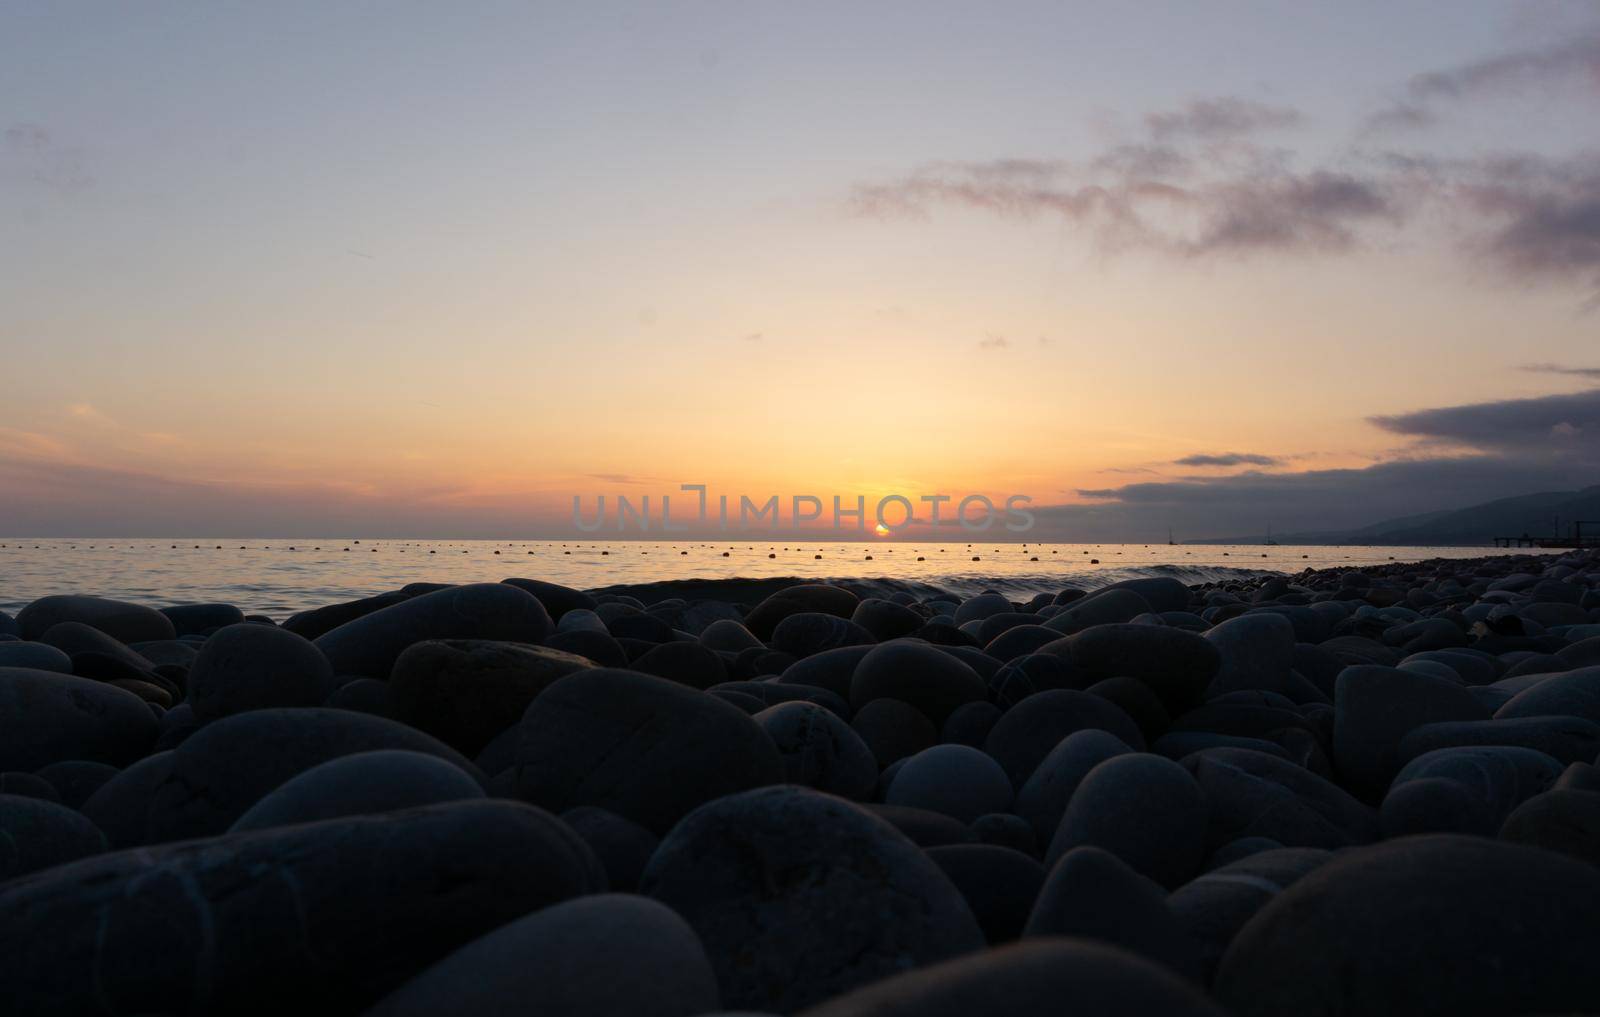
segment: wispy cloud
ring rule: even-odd
[[[10,179],[44,187],[62,193],[80,191],[93,185],[93,177],[87,172],[83,152],[75,146],[64,145],[44,126],[31,123],[18,123],[5,128],[0,134],[0,179]]]
[[[1600,379],[1600,367],[1577,366],[1548,363],[1525,364],[1519,369],[1529,372],[1561,375]]]
[[[1369,117],[1367,127],[1375,131],[1411,131],[1433,125],[1439,118],[1438,108],[1444,104],[1465,102],[1472,99],[1570,83],[1600,91],[1600,27],[1591,27],[1570,38],[1537,47],[1511,50],[1464,63],[1417,74],[1404,85],[1397,98]]]
[[[1250,465],[1267,467],[1279,465],[1282,460],[1274,456],[1251,453],[1225,452],[1213,454],[1197,453],[1174,460],[1175,465],[1194,467],[1230,467],[1244,465]]]
[[[1159,141],[1183,137],[1213,140],[1239,137],[1263,131],[1293,127],[1302,122],[1303,116],[1298,110],[1284,106],[1275,106],[1236,97],[1221,96],[1195,99],[1179,109],[1146,114],[1145,122],[1151,136]]]

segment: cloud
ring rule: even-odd
[[[1567,79],[1575,80],[1600,90],[1600,30],[1578,38],[1537,48],[1507,52],[1442,70],[1415,75],[1409,82],[1407,92],[1415,100],[1459,99],[1486,92],[1520,88]]]
[[[1193,100],[1180,109],[1147,114],[1144,120],[1151,136],[1159,141],[1180,137],[1207,139],[1225,139],[1238,137],[1262,131],[1296,126],[1304,119],[1298,111],[1290,107],[1274,106],[1235,97],[1212,97]]]
[[[754,332],[743,335],[742,339],[747,342],[758,342],[762,341],[764,337],[764,333],[760,332]]]
[[[1533,457],[1559,455],[1585,465],[1600,465],[1600,425],[1600,388],[1576,393],[1481,403],[1372,417],[1369,422],[1385,430],[1430,444],[1490,451],[1509,456]],[[1575,442],[1556,439],[1577,437],[1585,440]]]
[[[1097,160],[1089,170],[1038,160],[1004,160],[982,163],[938,163],[921,168],[895,182],[857,185],[847,205],[855,215],[884,219],[929,217],[937,207],[958,207],[1021,221],[1049,215],[1087,229],[1102,250],[1146,249],[1182,257],[1292,250],[1335,251],[1356,245],[1360,229],[1375,223],[1399,223],[1408,211],[1384,179],[1328,170],[1296,172],[1262,153],[1254,153],[1248,165],[1187,184],[1148,177],[1129,166],[1110,168]]]
[[[1412,130],[1429,127],[1439,119],[1434,107],[1442,103],[1457,103],[1477,97],[1512,93],[1533,88],[1572,84],[1600,91],[1600,30],[1590,29],[1573,38],[1533,48],[1508,51],[1450,67],[1418,74],[1406,83],[1402,96],[1368,118],[1367,129],[1378,131]]]
[[[639,485],[658,481],[660,478],[622,473],[612,473],[599,472],[586,474],[588,478],[600,480],[604,482],[622,485]]]
[[[1145,251],[1185,260],[1289,253],[1336,255],[1389,241],[1431,211],[1429,220],[1450,224],[1444,235],[1457,254],[1501,283],[1578,284],[1591,292],[1590,304],[1600,307],[1600,153],[1583,152],[1559,158],[1528,154],[1452,159],[1408,152],[1351,150],[1322,166],[1297,168],[1292,154],[1243,143],[1200,149],[1188,161],[1129,159],[1123,146],[1083,163],[1038,159],[931,163],[887,182],[860,183],[850,193],[846,208],[855,215],[883,219],[929,219],[937,210],[956,209],[1016,221],[1054,219],[1074,228],[1102,255]]]
[[[1281,464],[1280,458],[1261,454],[1228,452],[1216,454],[1197,453],[1174,460],[1175,465],[1195,467],[1229,467],[1242,465],[1273,466]]]
[[[1600,156],[1587,154],[1562,161],[1529,156],[1488,160],[1468,177],[1462,189],[1466,204],[1495,225],[1480,242],[1480,249],[1514,278],[1575,277],[1600,289],[1600,160]]]
[[[94,181],[85,168],[83,153],[77,148],[60,144],[46,126],[30,123],[18,123],[5,128],[0,134],[0,180],[13,179],[64,193],[79,191],[92,186]]]
[[[1529,372],[1563,375],[1600,379],[1600,367],[1585,367],[1547,363],[1532,364],[1524,365],[1519,369]]]
[[[996,350],[1008,348],[1010,344],[1009,340],[1004,335],[991,334],[978,341],[977,345],[980,349],[991,350]]]

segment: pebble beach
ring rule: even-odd
[[[665,582],[427,582],[271,617],[234,604],[52,593],[0,614],[0,979],[8,1013],[33,1014],[631,1015],[1001,1015],[1544,1014],[1600,1011],[1600,551],[1383,562],[1189,582],[1157,573],[1098,584],[1066,576],[1048,589],[776,576]]]

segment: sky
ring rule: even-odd
[[[0,355],[9,383],[0,404],[0,535],[543,537],[574,534],[573,496],[689,501],[680,484],[705,484],[713,495],[855,497],[907,496],[926,525],[924,495],[1025,495],[1037,513],[1033,539],[1141,541],[1336,529],[1511,495],[1600,484],[1600,2],[1539,2],[767,3],[12,3],[0,4]]]

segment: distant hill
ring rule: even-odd
[[[1369,542],[1391,544],[1489,544],[1494,537],[1528,534],[1535,536],[1569,536],[1573,520],[1600,521],[1600,485],[1576,491],[1539,493],[1502,499],[1454,511],[1435,514],[1430,518],[1415,517],[1387,521],[1356,531]],[[1594,535],[1600,538],[1600,526],[1595,526]]]
[[[1577,491],[1547,492],[1511,497],[1455,510],[1438,511],[1385,520],[1353,530],[1288,533],[1274,535],[1279,542],[1286,545],[1343,544],[1490,546],[1494,537],[1528,535],[1539,537],[1570,536],[1573,520],[1600,520],[1600,484]],[[1219,544],[1226,543],[1259,544],[1260,536],[1196,541],[1190,543]],[[1593,535],[1600,539],[1600,526],[1595,526]]]

